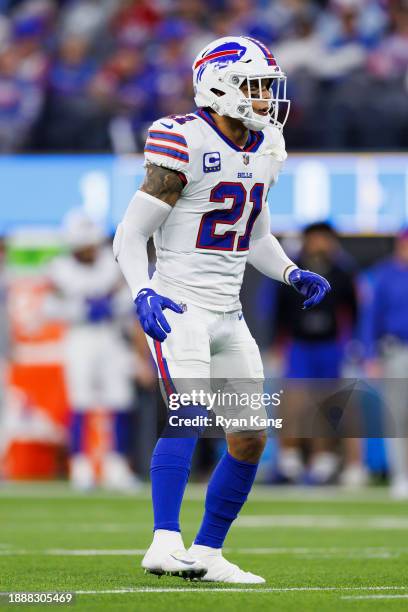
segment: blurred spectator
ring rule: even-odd
[[[290,120],[286,125],[284,138],[300,147],[308,148],[310,142],[321,141],[317,133],[322,128],[321,124],[314,121],[314,117],[320,91],[319,81],[317,77],[320,64],[316,59],[326,55],[322,41],[315,28],[315,18],[312,12],[305,12],[296,18],[293,24],[293,34],[282,42],[275,45],[274,52],[281,66],[288,76],[288,95],[291,100]]]
[[[357,301],[354,286],[354,273],[347,255],[342,250],[335,231],[329,224],[321,222],[306,227],[303,234],[303,246],[297,261],[300,268],[312,270],[327,278],[334,289],[319,306],[309,310],[301,310],[302,298],[295,292],[283,284],[279,289],[276,316],[276,329],[288,334],[290,342],[287,350],[284,376],[291,378],[324,379],[336,379],[340,377],[343,358],[343,347],[345,339],[350,338],[357,315]],[[324,484],[332,481],[338,472],[339,461],[330,440],[314,438],[311,442],[308,480],[316,484]],[[304,470],[300,444],[299,440],[283,440],[282,450],[279,459],[279,473],[289,480],[297,480],[302,477]],[[365,481],[365,473],[358,458],[358,450],[352,442],[346,440],[343,479],[344,484],[360,484]]]
[[[364,312],[364,345],[366,349],[366,370],[368,375],[374,377],[384,376],[385,380],[387,426],[389,426],[394,437],[388,439],[391,474],[391,494],[398,499],[408,499],[408,384],[407,380],[408,364],[408,230],[404,230],[396,240],[393,256],[377,265],[373,271],[373,284],[371,297]]]
[[[375,0],[330,0],[329,5],[329,9],[320,13],[318,27],[320,33],[322,37],[329,46],[340,46],[354,40],[368,47],[374,46],[382,36],[387,26],[387,18],[386,3]]]
[[[369,63],[369,68],[372,74],[382,79],[406,78],[408,69],[408,6],[400,5],[394,6],[394,10],[391,12],[392,24],[391,32],[386,35],[375,50],[371,55]],[[408,82],[405,87],[408,88]]]
[[[91,100],[88,94],[90,83],[97,69],[95,61],[89,54],[89,39],[73,34],[62,38],[55,58],[50,69],[46,102],[40,128],[37,135],[38,145],[41,149],[52,150],[91,151],[100,150],[109,146],[105,117],[96,103]]]
[[[92,81],[90,88],[91,99],[96,103],[107,118],[108,130],[114,150],[118,152],[131,152],[137,148],[137,138],[145,124],[152,122],[157,115],[157,107],[158,101],[155,92],[155,85],[156,75],[152,66],[146,64],[142,50],[130,45],[120,45]]]
[[[144,0],[140,0],[137,2],[130,0],[126,0],[119,3],[119,9],[113,20],[112,27],[119,42],[123,44],[127,43],[134,46],[140,46],[147,42],[152,38],[155,39],[155,29],[160,24],[162,16],[156,6],[157,2],[151,2]]]
[[[378,142],[380,147],[406,147],[408,143],[408,5],[397,2],[391,12],[391,30],[383,39],[369,57],[368,64],[370,79],[369,95],[366,96],[364,113],[361,113],[361,124],[363,132],[361,139],[362,145],[368,148],[374,148]],[[376,125],[376,130],[372,129],[372,125]]]
[[[321,121],[317,127],[317,134],[314,138],[319,148],[335,148],[340,149],[353,148],[355,137],[359,124],[359,106],[365,104],[361,97],[361,84],[365,83],[364,69],[369,49],[373,43],[374,37],[369,37],[365,32],[362,26],[362,15],[364,7],[364,1],[350,2],[350,0],[333,0],[333,12],[329,15],[334,21],[336,26],[331,35],[326,37],[317,27],[315,31],[315,36],[321,49],[316,56],[320,60],[313,62],[313,73],[317,80],[318,90],[313,101],[312,114],[319,108]]]
[[[31,131],[40,114],[44,98],[48,65],[49,59],[44,45],[51,23],[54,9],[48,0],[36,0],[35,1],[22,3],[9,23],[7,32],[3,31],[3,39],[0,33],[0,151],[5,152],[19,151],[30,144]]]
[[[121,0],[73,0],[70,2],[66,2],[61,14],[61,28],[63,36],[77,36],[81,38],[86,38],[91,41],[95,39],[99,34],[104,35],[110,20],[121,3]]]
[[[191,59],[186,51],[186,37],[191,29],[183,21],[169,20],[160,27],[159,32],[160,39],[164,41],[164,45],[158,48],[153,63],[157,76],[154,96],[157,101],[158,116],[164,116],[172,114],[184,114],[190,112],[194,107],[192,100],[193,94],[191,72]]]
[[[257,15],[258,24],[268,24],[271,31],[270,39],[272,42],[289,39],[296,35],[297,24],[300,19],[307,15],[311,15],[318,12],[318,7],[315,2],[308,0],[275,0],[275,2],[267,3],[260,5],[260,9]]]

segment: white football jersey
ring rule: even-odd
[[[276,181],[286,154],[283,136],[279,130],[271,126],[260,132],[251,132],[244,148],[239,148],[218,129],[210,114],[202,108],[195,113],[159,119],[150,126],[145,148],[145,158],[148,163],[166,167],[179,172],[185,186],[177,203],[154,237],[157,256],[157,264],[153,285],[173,297],[214,310],[229,311],[240,308],[239,296],[252,233],[256,231],[256,225],[269,217],[266,200],[269,188]]]
[[[70,254],[59,256],[52,261],[48,270],[48,277],[55,291],[55,299],[51,296],[46,306],[46,313],[50,316],[64,319],[73,323],[82,323],[86,312],[86,303],[88,299],[101,298],[108,296],[113,296],[113,306],[114,316],[121,316],[129,310],[128,292],[123,283],[123,279],[119,267],[113,258],[109,247],[101,248],[95,261],[91,264],[83,264]]]

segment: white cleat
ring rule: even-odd
[[[357,489],[366,486],[369,482],[369,476],[368,471],[365,467],[358,464],[352,464],[344,468],[340,475],[339,480],[340,484],[345,487],[353,489]]]
[[[390,494],[392,498],[399,501],[403,501],[408,500],[408,479],[404,477],[396,477],[391,484],[390,490]]]
[[[207,570],[206,566],[186,551],[184,545],[180,532],[161,529],[157,529],[154,533],[153,541],[146,553],[142,561],[142,566],[147,574],[147,572],[160,576],[164,575],[177,576],[185,579],[196,580],[201,579]]]
[[[184,549],[175,550],[171,552],[159,551],[156,546],[151,546],[145,555],[142,561],[142,566],[145,570],[145,573],[150,573],[160,576],[164,575],[180,577],[184,579],[193,580],[201,579],[205,574],[207,570],[206,566],[200,561],[194,558]]]
[[[73,488],[79,491],[90,491],[95,485],[95,475],[93,465],[87,456],[81,453],[73,455],[70,460],[70,483]]]
[[[226,560],[222,555],[222,549],[216,549],[204,546],[193,544],[188,551],[191,556],[201,561],[208,568],[206,573],[202,579],[204,581],[228,583],[241,584],[265,584],[265,579],[250,572],[243,571],[236,565]]]
[[[140,481],[130,468],[126,459],[118,453],[110,452],[104,458],[102,464],[102,474],[101,483],[103,487],[109,490],[121,492],[138,492],[142,486]]]

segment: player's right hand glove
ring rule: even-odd
[[[143,329],[146,333],[155,340],[161,342],[166,339],[167,334],[171,332],[171,328],[162,311],[167,307],[177,313],[182,314],[183,312],[182,308],[170,299],[160,295],[150,288],[140,289],[135,300],[136,310],[139,319]]]
[[[307,298],[303,304],[303,309],[307,309],[320,303],[331,289],[329,282],[323,277],[316,273],[307,270],[295,269],[290,272],[288,279],[294,289]]]

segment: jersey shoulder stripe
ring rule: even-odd
[[[192,173],[197,150],[200,146],[202,139],[192,125],[200,123],[195,115],[180,116],[182,115],[160,118],[154,122],[149,126],[144,150],[145,164],[151,164],[163,167],[183,174],[183,183],[190,183],[193,177]]]
[[[189,156],[188,152],[182,150],[177,148],[163,145],[164,146],[160,146],[152,143],[148,140],[145,147],[144,151],[159,155],[162,155],[188,163],[189,161]]]
[[[165,131],[159,130],[148,130],[148,138],[150,139],[168,142],[172,143],[176,143],[182,146],[187,147],[187,142],[183,135],[178,133],[170,133]]]

